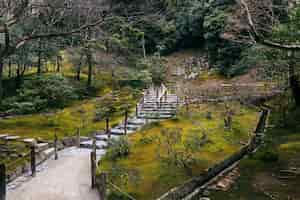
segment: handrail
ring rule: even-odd
[[[136,200],[136,199],[127,193],[121,190],[119,187],[108,181],[108,184],[115,188],[115,189],[123,195],[124,195],[130,199],[132,200]]]

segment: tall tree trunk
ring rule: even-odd
[[[295,65],[296,65],[294,53],[296,52],[292,52],[292,55],[290,59],[289,68],[289,80],[290,86],[292,93],[294,99],[297,107],[299,107],[300,105],[300,83],[297,76],[295,72]]]
[[[57,67],[56,71],[59,72],[60,72],[61,65],[60,61],[61,57],[60,56],[56,56],[56,61]]]
[[[11,59],[9,59],[9,63],[8,64],[9,70],[8,77],[11,78],[12,74],[12,66]]]
[[[87,86],[90,87],[92,86],[92,68],[93,70],[92,65],[92,56],[90,50],[87,51],[89,51],[87,55],[88,69],[88,79]]]
[[[19,89],[21,86],[21,66],[18,62],[17,68],[17,72],[15,81],[16,85],[16,89]]]
[[[40,57],[42,57],[42,53],[41,49],[42,47],[41,43],[41,39],[39,40],[38,53],[38,59],[37,74],[40,75],[41,73],[42,58]]]
[[[3,69],[4,67],[3,60],[4,59],[0,58],[0,104],[2,101],[4,92],[3,87],[2,78],[3,80]]]

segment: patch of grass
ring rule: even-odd
[[[160,122],[159,124],[150,124],[138,133],[128,136],[132,146],[128,157],[112,161],[108,159],[104,159],[100,161],[100,167],[97,171],[107,171],[110,175],[114,173],[113,169],[116,165],[128,179],[124,184],[124,176],[110,176],[111,181],[128,193],[134,194],[134,198],[146,200],[156,198],[173,187],[178,185],[192,177],[199,174],[217,162],[222,160],[226,157],[237,151],[241,146],[240,141],[247,141],[249,134],[253,129],[257,121],[258,116],[256,110],[245,108],[243,114],[239,115],[233,117],[234,122],[232,131],[224,131],[223,112],[220,105],[204,105],[199,109],[193,106],[191,109],[192,111],[189,116],[183,113],[178,116],[176,120],[172,119]],[[163,162],[158,156],[158,151],[164,151],[163,147],[158,145],[158,139],[161,138],[161,130],[166,128],[182,130],[182,141],[186,140],[190,132],[198,133],[200,137],[203,136],[203,129],[207,135],[210,142],[202,146],[200,151],[193,154],[200,161],[192,166],[192,174],[187,174],[184,169],[176,166],[172,167]],[[135,171],[135,175],[139,177],[138,182],[131,180],[129,175],[131,171]],[[213,113],[213,119],[209,120],[205,117],[205,112],[209,110]],[[183,142],[178,147],[183,147]]]

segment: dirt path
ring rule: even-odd
[[[62,151],[59,155],[59,160],[56,161],[52,159],[48,160],[45,164],[47,169],[38,173],[36,177],[30,179],[18,187],[14,189],[8,189],[7,200],[100,200],[98,196],[97,191],[90,188],[90,151],[83,149],[70,148]],[[100,151],[98,157],[103,153]]]

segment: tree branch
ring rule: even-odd
[[[82,31],[91,27],[93,27],[101,24],[104,23],[106,18],[103,17],[103,18],[93,23],[84,25],[76,29],[74,29],[70,31],[66,32],[52,33],[43,34],[33,35],[26,36],[19,40],[14,48],[17,49],[23,46],[27,42],[31,40],[47,38],[59,37],[68,36],[73,34],[78,33]]]
[[[246,0],[241,0],[241,3],[243,7],[244,7],[246,11],[247,17],[248,22],[251,29],[251,31],[254,36],[254,38],[256,42],[269,47],[274,48],[286,50],[300,50],[300,44],[284,44],[280,43],[265,39],[261,34],[259,34],[255,27],[250,11],[248,5],[245,1]]]

